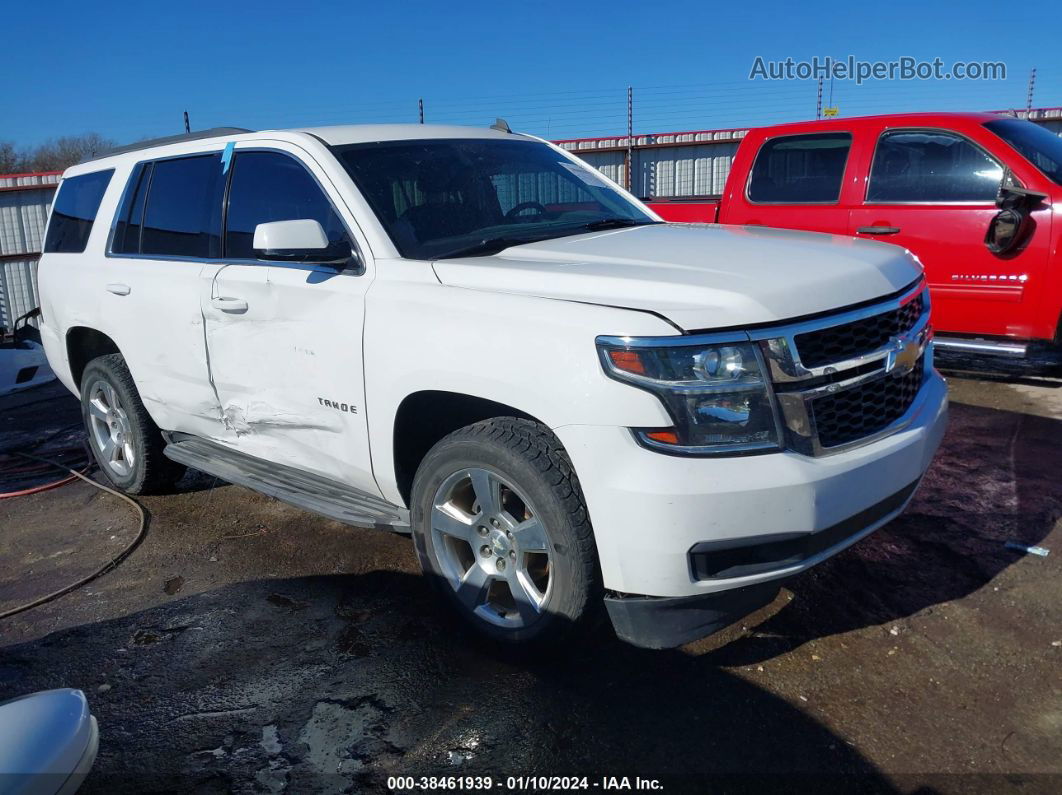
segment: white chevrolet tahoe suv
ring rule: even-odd
[[[772,601],[783,581],[863,538],[904,510],[931,460],[946,426],[946,388],[932,361],[929,297],[919,263],[900,247],[847,238],[758,228],[665,224],[632,196],[568,153],[499,124],[489,129],[417,125],[353,126],[262,132],[222,129],[127,147],[66,170],[55,200],[39,270],[43,339],[51,367],[81,400],[90,443],[103,474],[133,495],[166,488],[189,466],[349,524],[410,532],[424,573],[470,623],[499,641],[546,643],[568,636],[604,604],[619,637],[644,647],[670,647],[705,635]]]

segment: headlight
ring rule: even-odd
[[[600,337],[597,341],[603,365],[609,376],[651,392],[659,397],[673,420],[673,427],[665,429],[634,429],[638,440],[646,446],[674,453],[701,455],[768,451],[780,448],[780,433],[772,394],[765,375],[766,371],[758,346],[747,342],[683,346],[650,344],[631,338]]]

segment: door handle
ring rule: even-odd
[[[860,234],[887,235],[896,234],[901,231],[899,227],[883,226],[867,226],[857,228],[856,232]]]
[[[211,299],[211,305],[215,308],[227,313],[242,313],[247,311],[248,305],[245,300],[239,298],[225,297],[215,297]]]
[[[110,283],[106,285],[107,291],[118,296],[125,296],[130,294],[131,288],[127,285],[119,283]]]

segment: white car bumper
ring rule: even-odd
[[[628,429],[602,426],[566,426],[555,429],[578,473],[594,526],[605,588],[616,594],[674,598],[703,597],[717,593],[716,606],[725,593],[742,603],[772,599],[779,581],[819,563],[882,526],[903,510],[939,445],[946,426],[947,396],[945,381],[933,371],[918,396],[910,423],[902,431],[862,447],[817,458],[788,452],[734,457],[696,458],[664,455],[638,446]]]

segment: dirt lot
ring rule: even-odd
[[[569,775],[667,777],[669,791],[815,787],[891,791],[1059,791],[1062,778],[1062,381],[1010,383],[952,379],[952,421],[943,450],[905,516],[792,584],[773,605],[714,638],[664,654],[625,647],[602,630],[558,660],[500,659],[469,639],[430,597],[405,537],[349,528],[198,474],[184,478],[180,494],[142,499],[151,517],[146,539],[116,571],[50,604],[0,622],[0,698],[66,685],[85,690],[101,726],[100,756],[86,788],[93,791],[381,791],[395,774]],[[131,508],[81,482],[50,491],[0,502],[0,612],[73,581],[120,551],[137,532]],[[0,401],[0,451],[50,433],[57,441],[77,418],[76,402],[55,386]],[[1003,548],[1007,540],[1050,547],[1046,559]]]

